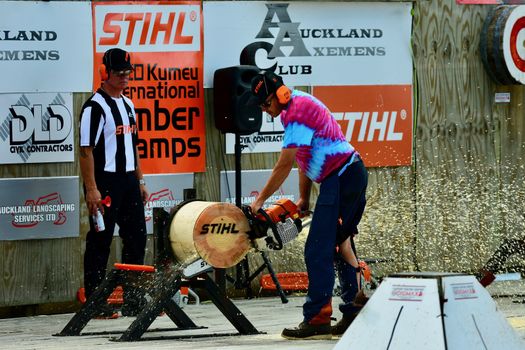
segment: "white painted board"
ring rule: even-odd
[[[505,317],[498,309],[496,304],[486,289],[472,276],[456,276],[443,278],[443,285],[445,296],[444,310],[445,330],[448,348],[450,350],[465,350],[492,349],[521,350],[525,349],[525,343],[508,323]]]
[[[380,285],[374,294],[334,348],[334,350],[350,349],[355,350],[383,349],[396,350],[416,349],[435,350],[444,350],[445,348],[437,283],[437,279],[386,278]]]

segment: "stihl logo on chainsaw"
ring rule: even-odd
[[[295,203],[288,199],[281,199],[266,209],[260,209],[258,213],[254,214],[248,206],[243,206],[243,211],[250,223],[251,229],[250,236],[255,240],[255,244],[258,249],[263,249],[267,248],[273,250],[281,250],[285,244],[296,238],[302,229],[302,223],[300,219],[301,213]]]
[[[204,224],[201,229],[201,234],[235,234],[239,233],[239,231],[236,227],[236,223],[212,223],[210,224]]]

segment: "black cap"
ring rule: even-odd
[[[130,54],[126,51],[119,48],[113,48],[106,51],[103,57],[103,63],[106,67],[106,69],[116,71],[131,70],[134,68],[130,62]]]
[[[283,85],[283,81],[281,77],[272,72],[268,71],[262,71],[254,77],[251,82],[251,91],[252,95],[248,101],[247,100],[247,105],[260,105],[266,101],[266,100],[271,94],[276,92],[279,87]]]

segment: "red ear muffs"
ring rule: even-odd
[[[283,104],[287,104],[290,100],[291,96],[291,92],[289,88],[283,84],[281,83],[282,85],[277,88],[276,93],[277,98],[279,103]]]
[[[107,68],[111,67],[111,51],[114,49],[109,49],[111,50],[106,51],[103,56],[101,65],[99,67],[99,71],[101,78],[102,81],[105,81],[109,79],[109,69]],[[108,58],[109,60],[109,65],[108,62]]]
[[[99,69],[99,71],[101,78],[102,81],[105,81],[109,79],[109,76],[108,71],[105,64],[100,64]]]

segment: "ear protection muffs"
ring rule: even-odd
[[[102,64],[99,65],[99,71],[101,78],[102,81],[105,81],[109,79],[109,71],[108,66],[111,66],[110,62],[108,63],[108,56],[110,61],[111,60],[111,55],[109,54],[111,50],[109,50],[105,52],[102,59]]]
[[[290,101],[291,97],[291,90],[286,86],[282,83],[279,83],[282,85],[278,87],[276,91],[276,95],[280,104],[286,104]]]
[[[109,79],[109,75],[105,64],[100,64],[99,66],[99,70],[100,76],[102,81],[105,81]]]
[[[291,97],[291,91],[282,81],[279,76],[278,76],[272,72],[270,72],[262,71],[261,73],[266,81],[266,79],[268,79],[272,81],[276,88],[275,94],[280,104],[286,104],[290,101]]]

